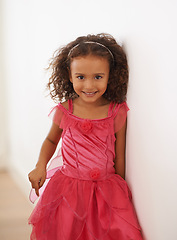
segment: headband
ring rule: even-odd
[[[95,44],[96,44],[104,48],[108,51],[111,56],[114,62],[114,57],[112,53],[109,49],[110,48],[108,48],[104,45],[98,42],[90,41],[86,41],[81,43]],[[68,58],[70,56],[72,51],[80,45],[80,43],[78,43],[78,44],[71,48],[68,54]]]

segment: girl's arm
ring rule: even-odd
[[[53,155],[56,149],[58,143],[61,137],[62,131],[62,129],[61,129],[53,122],[52,126],[47,136],[42,145],[40,152],[39,158],[37,163],[35,169],[31,171],[28,175],[30,181],[33,189],[34,188],[35,190],[38,197],[39,195],[39,188],[44,184],[46,177],[46,168],[47,164]]]
[[[115,134],[116,139],[115,146],[115,157],[114,161],[115,165],[114,165],[116,173],[120,175],[124,180],[125,178],[125,149],[126,137],[126,133],[127,121],[126,121],[122,128]]]

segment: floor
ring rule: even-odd
[[[32,204],[31,204],[18,187],[7,172],[3,171],[4,172],[0,172],[0,240],[29,240],[30,236],[31,228],[27,223],[28,218],[33,208]]]

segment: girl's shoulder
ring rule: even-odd
[[[67,100],[63,102],[61,102],[57,105],[58,109],[60,109],[63,113],[67,114],[71,114],[73,110],[72,102],[70,98],[69,100]]]
[[[62,129],[66,129],[68,126],[73,127],[78,127],[78,129],[81,129],[81,125],[87,128],[91,126],[92,129],[96,129],[101,131],[100,133],[101,135],[104,131],[106,134],[105,127],[111,129],[112,129],[112,123],[114,126],[114,133],[118,132],[121,128],[125,122],[127,115],[127,113],[129,109],[126,102],[121,103],[117,103],[111,102],[109,105],[108,113],[107,117],[102,118],[98,119],[89,119],[78,117],[80,116],[73,115],[72,110],[72,100],[67,100],[67,101],[60,103],[52,109],[50,113],[49,112],[49,117]]]
[[[57,105],[52,108],[48,115],[51,120],[54,120],[52,121],[60,127],[58,128],[64,129],[66,125],[68,125],[73,122],[70,116],[72,116],[72,104],[70,100],[66,100],[68,101],[61,102],[57,104]]]
[[[66,100],[68,101],[65,101],[61,103],[58,104],[62,106],[67,110],[69,110],[69,103],[68,102],[70,101]]]
[[[124,115],[129,109],[127,105],[126,101],[125,101],[121,103],[111,102],[105,102],[105,104],[103,106],[102,110],[103,110],[108,114],[106,114],[108,118],[111,117],[115,118],[118,114],[118,116],[123,114]],[[73,114],[73,105],[76,101],[74,103],[73,99],[69,99],[69,100],[59,103],[57,107],[64,113],[66,113],[74,117],[80,118],[83,119],[80,117],[78,117]],[[74,105],[77,106],[77,104]],[[100,121],[102,119],[101,117]]]
[[[116,104],[115,110],[113,111],[114,127],[115,133],[119,131],[123,126],[126,120],[127,116],[127,112],[130,110],[126,102],[125,101],[119,104]]]

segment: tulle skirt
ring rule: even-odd
[[[29,224],[32,224],[33,227],[30,240],[119,240],[142,240],[141,229],[139,225],[133,205],[131,193],[127,185],[126,181],[116,174],[114,174],[105,180],[95,181],[83,180],[66,176],[59,169],[50,180],[29,219]]]

